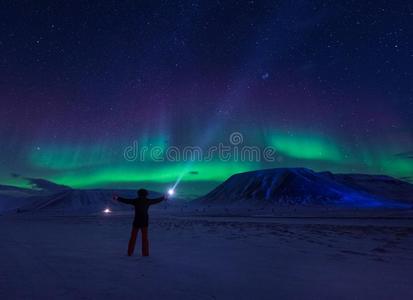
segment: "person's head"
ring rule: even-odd
[[[137,192],[138,197],[141,198],[146,198],[148,194],[148,191],[145,189],[139,189]]]

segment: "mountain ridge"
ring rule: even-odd
[[[329,172],[318,172],[305,168],[274,168],[235,174],[231,176],[220,185],[210,192],[196,200],[200,204],[247,204],[270,205],[320,205],[365,207],[386,206],[408,206],[413,204],[413,185],[386,175],[348,174],[336,174]],[[402,192],[397,193],[398,189],[402,189]]]

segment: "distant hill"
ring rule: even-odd
[[[322,172],[321,174],[326,176],[340,183],[353,188],[354,189],[365,192],[369,194],[399,201],[413,204],[413,184],[389,176],[383,175],[354,174],[335,174],[328,172]]]
[[[41,211],[49,211],[63,213],[91,213],[100,212],[108,207],[117,211],[131,210],[133,207],[112,201],[113,193],[128,198],[132,198],[136,197],[136,190],[112,190],[98,189],[84,190],[72,189],[62,186],[62,189],[59,190],[54,187],[50,190],[25,189],[9,186],[0,186],[0,213],[26,212]],[[157,196],[157,193],[152,192],[153,197]]]
[[[233,175],[216,188],[204,196],[193,201],[194,204],[246,206],[272,207],[278,206],[329,207],[365,208],[374,207],[413,208],[413,185],[409,183],[387,176],[359,174],[334,174],[330,172],[316,172],[303,168],[278,168],[241,173]],[[130,206],[112,201],[113,190],[98,189],[80,190],[54,184],[40,179],[36,179],[37,186],[41,185],[43,189],[29,189],[0,185],[0,213],[47,211],[62,213],[93,213],[100,212],[108,207],[116,211],[131,210]],[[116,190],[115,193],[125,197],[132,198],[136,196],[136,190]],[[151,198],[160,195],[152,192]]]
[[[34,196],[47,195],[42,191],[17,187],[13,186],[5,185],[0,185],[0,213],[9,211],[13,211],[31,202],[31,198]]]
[[[120,211],[121,210],[131,210],[133,207],[118,202],[112,201],[113,193],[128,198],[132,198],[136,197],[136,190],[112,190],[98,189],[84,190],[71,189],[67,190],[62,190],[47,196],[34,196],[29,203],[19,208],[19,212],[45,210],[67,213],[71,212],[88,213],[99,212],[108,207],[114,210]]]
[[[287,206],[292,205],[311,206],[376,207],[382,206],[401,207],[411,207],[413,203],[413,185],[387,176],[379,176],[360,174],[335,174],[328,172],[317,172],[304,168],[277,168],[243,173],[233,175],[223,183],[206,195],[196,200],[198,203],[205,204],[244,205],[248,206],[253,205],[263,206],[268,205],[276,205]]]

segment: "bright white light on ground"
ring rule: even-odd
[[[108,208],[104,209],[103,212],[107,214],[111,213],[111,210]]]
[[[171,196],[174,195],[175,192],[174,189],[173,190],[172,188],[168,190],[168,194]]]

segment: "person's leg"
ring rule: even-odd
[[[137,228],[133,226],[132,229],[130,238],[128,246],[128,256],[131,256],[133,254],[136,242],[136,240],[138,232],[138,228]]]
[[[142,229],[141,227],[142,235],[142,256],[149,256],[149,249],[148,232],[148,227],[143,227]]]

